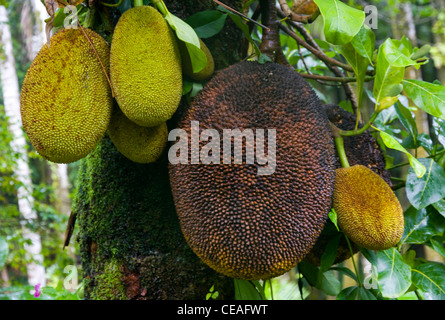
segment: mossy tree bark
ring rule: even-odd
[[[212,285],[218,290],[220,298],[233,298],[233,281],[215,272],[201,262],[187,245],[180,229],[172,198],[168,173],[167,147],[163,156],[155,163],[144,165],[130,162],[117,151],[106,135],[103,140],[89,156],[82,160],[78,175],[76,196],[73,205],[73,211],[77,216],[78,240],[80,247],[86,299],[204,299]],[[222,69],[240,60],[242,36],[240,32],[228,18],[225,27],[217,36],[204,40],[214,56],[216,69]],[[216,8],[212,0],[203,1],[165,1],[172,13],[183,19],[196,12]],[[240,9],[242,2],[233,0],[224,2],[235,8]],[[175,127],[176,115],[169,123],[170,129]],[[182,101],[179,111],[186,107],[186,102]]]

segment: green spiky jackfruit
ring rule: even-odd
[[[151,6],[142,6],[127,10],[121,17],[116,26],[113,37],[110,56],[110,76],[116,99],[123,113],[132,121],[141,126],[156,126],[161,124],[172,117],[178,106],[182,95],[182,73],[181,60],[176,37],[161,14]]]
[[[118,107],[115,107],[113,111],[108,131],[110,138],[118,151],[133,162],[142,163],[150,163],[156,161],[161,155],[167,143],[168,131],[167,126],[165,122],[155,127],[143,127],[136,124],[127,118]]]
[[[107,73],[109,68],[109,46],[103,38],[92,30],[84,29],[95,48],[94,51],[82,30],[78,29],[63,29],[52,36],[49,47],[45,44],[32,63],[26,74],[21,91],[21,115],[24,128],[33,146],[40,155],[48,160],[58,163],[68,163],[76,161],[84,157],[91,152],[106,132],[110,119],[113,102],[110,86],[100,62],[98,55]]]
[[[340,168],[336,170],[335,186],[334,190],[333,207],[337,213],[338,225],[343,231],[354,243],[367,249],[376,250],[384,250],[394,246],[399,242],[403,234],[404,226],[404,218],[402,208],[395,194],[386,182],[377,174],[370,169],[362,165],[356,165],[346,168]]]

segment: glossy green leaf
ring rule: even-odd
[[[338,233],[338,235],[332,238],[328,243],[325,248],[324,252],[321,257],[320,268],[320,272],[323,273],[327,271],[333,264],[337,255],[337,251],[340,241],[340,240],[343,235],[342,233]]]
[[[375,296],[371,291],[361,287],[355,286],[351,286],[353,287],[348,287],[342,290],[337,296],[337,300],[378,300]]]
[[[377,62],[375,79],[373,91],[376,102],[376,106],[384,97],[394,97],[401,93],[403,87],[401,83],[403,80],[405,72],[405,67],[415,65],[418,63],[410,58],[411,53],[403,41],[398,41],[388,38],[379,48],[377,56]]]
[[[395,138],[387,133],[386,132],[380,131],[380,135],[382,139],[382,140],[386,147],[397,150],[401,152],[405,153],[408,158],[409,162],[415,173],[417,177],[421,178],[424,174],[425,174],[426,170],[425,166],[417,159],[406,150]]]
[[[444,217],[445,217],[445,199],[444,199],[439,200],[439,201],[432,204],[435,209]]]
[[[445,300],[445,265],[441,263],[433,262],[427,262],[416,267],[412,269],[412,280],[414,285],[421,290],[424,294],[424,299],[433,300]]]
[[[369,64],[368,59],[362,56],[355,48],[352,43],[348,43],[344,45],[340,45],[336,46],[337,50],[342,54],[352,68],[354,72],[356,78],[357,90],[358,106],[362,105],[363,92],[363,88],[366,75],[367,68]]]
[[[403,234],[400,243],[402,244],[406,243],[415,244],[422,244],[426,242],[431,238],[438,235],[442,235],[445,229],[445,218],[442,216],[431,206],[418,210],[415,207],[411,206],[404,212],[405,225]]]
[[[387,298],[397,298],[406,292],[409,288],[411,284],[411,267],[403,261],[403,259],[399,252],[394,247],[386,250],[376,252],[376,266],[378,274],[378,285],[383,296]]]
[[[335,296],[339,294],[341,290],[342,286],[341,283],[337,277],[333,270],[329,270],[320,275],[318,282],[316,287],[328,295]]]
[[[213,36],[220,32],[224,26],[226,21],[227,15],[219,11],[213,10],[207,10],[205,11],[201,11],[193,15],[186,19],[186,21],[195,31],[199,38],[208,38]]]
[[[205,68],[207,64],[207,59],[205,54],[200,48],[200,42],[198,37],[196,33],[191,26],[184,21],[172,14],[168,12],[164,17],[170,26],[176,33],[178,39],[184,42],[188,51],[191,60],[192,66],[194,73],[198,72]]]
[[[406,94],[416,105],[418,107],[429,114],[442,119],[445,119],[445,87],[439,84],[435,84],[419,80],[403,80],[402,85],[403,83],[404,90]]]
[[[0,236],[0,270],[2,269],[6,261],[9,251],[8,241],[4,238],[5,237]]]
[[[263,298],[262,294],[259,291],[255,282],[250,281],[238,279],[234,279],[235,295],[235,299],[238,300],[262,300]]]
[[[324,34],[327,41],[335,45],[342,45],[350,42],[353,38],[360,30],[363,25],[365,15],[363,11],[351,7],[338,0],[314,0],[319,9],[324,21]]]
[[[363,25],[360,30],[354,37],[351,42],[352,45],[359,54],[364,57],[368,60],[369,64],[373,64],[373,57],[375,46],[375,36],[374,32],[370,29],[366,28]]]
[[[445,170],[432,159],[424,158],[418,160],[426,169],[425,174],[419,178],[412,168],[409,169],[406,182],[406,195],[411,204],[417,209],[424,208],[429,205],[438,201],[445,197]]]
[[[331,208],[330,213],[329,211],[328,216],[330,220],[334,225],[336,228],[338,232],[339,230],[339,228],[337,224],[337,214],[334,208]]]
[[[399,119],[402,124],[413,138],[414,144],[416,144],[416,141],[418,133],[417,126],[414,118],[410,110],[406,107],[400,102],[395,104],[395,110]]]
[[[445,258],[445,246],[444,248],[445,239],[441,239],[440,237],[436,237],[440,239],[441,240],[435,240],[437,239],[433,238],[430,239],[431,247],[434,250],[444,258]]]

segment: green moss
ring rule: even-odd
[[[97,300],[122,300],[126,299],[126,289],[124,285],[123,278],[123,273],[120,269],[120,265],[114,260],[111,260],[104,263],[103,270],[102,274],[97,275],[96,280],[96,284],[90,294],[92,299]]]

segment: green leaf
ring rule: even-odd
[[[370,29],[366,28],[363,25],[360,30],[354,37],[351,42],[352,45],[355,49],[360,55],[368,60],[369,64],[373,65],[373,55],[375,47],[375,36],[374,32]]]
[[[335,48],[343,55],[353,70],[357,81],[356,80],[357,86],[357,90],[358,106],[362,106],[363,89],[367,68],[369,64],[368,59],[362,56],[355,48],[352,43],[348,43],[344,45],[339,45]]]
[[[410,164],[417,176],[417,177],[421,178],[425,173],[426,169],[421,162],[408,152],[394,137],[382,131],[380,131],[380,135],[382,139],[382,140],[386,147],[400,151],[404,153],[405,153],[408,158]]]
[[[405,225],[403,234],[400,243],[402,244],[406,243],[415,244],[423,244],[433,237],[438,235],[442,235],[445,229],[445,219],[431,206],[418,210],[415,207],[411,206],[404,212]]]
[[[351,286],[344,289],[337,295],[337,300],[355,300],[358,295],[359,287],[355,286]]]
[[[403,80],[402,83],[406,94],[416,105],[418,107],[429,114],[442,119],[445,119],[445,87],[441,85],[418,80]]]
[[[262,295],[259,291],[257,286],[254,282],[245,280],[238,279],[234,279],[235,295],[235,299],[238,300],[262,300],[264,295],[264,291]],[[259,290],[262,290],[262,286],[261,289]]]
[[[399,102],[395,104],[395,110],[399,119],[404,127],[406,128],[408,132],[413,138],[414,144],[417,144],[416,140],[417,138],[418,132],[416,123],[413,116],[412,115],[411,111]]]
[[[330,220],[335,226],[338,232],[339,230],[339,228],[337,224],[337,214],[334,208],[331,208],[330,213],[329,211],[328,216]]]
[[[0,236],[0,270],[2,269],[6,262],[7,256],[8,256],[9,250],[8,242],[4,237]]]
[[[403,259],[399,252],[394,248],[376,252],[377,263],[376,266],[378,274],[378,285],[383,296],[387,298],[396,298],[404,294],[409,288],[411,284],[411,267],[403,261]]]
[[[193,72],[196,73],[202,70],[206,67],[207,63],[207,59],[205,54],[200,48],[200,42],[198,37],[196,33],[191,26],[182,20],[171,13],[167,12],[167,13],[164,17],[170,26],[176,33],[179,40],[183,41],[186,45],[192,64]]]
[[[329,270],[320,275],[320,276],[316,287],[328,295],[335,296],[339,294],[341,290],[342,286],[340,281],[339,280],[336,276],[333,270]]]
[[[321,257],[320,268],[320,272],[323,273],[327,271],[332,265],[334,262],[337,255],[337,251],[340,240],[343,235],[342,233],[338,233],[338,235],[332,238],[328,243],[325,248],[324,252]]]
[[[373,91],[377,106],[383,98],[397,96],[403,89],[401,83],[403,80],[405,72],[405,67],[414,65],[418,65],[417,62],[409,58],[410,54],[411,54],[405,42],[393,40],[388,38],[379,48],[377,56],[377,62],[375,79]]]
[[[365,15],[363,11],[351,7],[338,0],[314,0],[319,9],[324,21],[324,34],[327,41],[335,45],[342,45],[350,42],[353,38],[360,30],[363,25]]]
[[[424,295],[424,299],[441,300],[445,300],[445,265],[441,263],[433,262],[427,262],[416,267],[412,269],[412,280],[414,285],[418,288],[423,291]]]
[[[430,240],[431,246],[433,250],[434,250],[438,253],[444,258],[445,258],[445,248],[443,244],[445,241],[443,240],[438,241],[433,238],[431,239]]]
[[[445,199],[444,199],[439,200],[439,201],[432,204],[435,209],[444,217],[445,217]]]
[[[432,159],[423,158],[418,160],[426,169],[425,173],[420,179],[411,167],[409,170],[406,182],[406,194],[408,199],[413,206],[418,209],[424,208],[429,205],[438,201],[445,197],[445,170]]]
[[[213,36],[220,32],[224,27],[227,16],[227,14],[214,10],[205,10],[207,11],[202,11],[195,14],[186,19],[186,21],[195,31],[199,38],[208,38]]]

